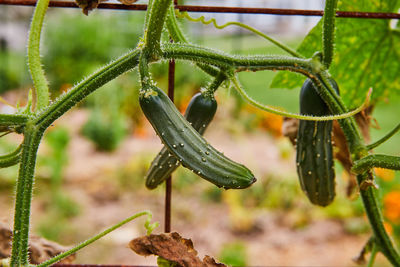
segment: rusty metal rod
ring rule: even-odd
[[[164,222],[164,231],[167,233],[171,232],[171,210],[172,188],[172,181],[171,176],[169,176],[166,181],[165,201]],[[175,78],[175,63],[174,59],[169,61],[168,72],[168,95],[172,102],[174,100]]]
[[[240,7],[203,6],[184,5],[177,5],[175,7],[181,11],[215,13],[231,13],[254,14],[286,15],[289,16],[323,16],[323,10],[309,10],[287,9],[260,8]],[[356,18],[383,19],[400,19],[400,14],[398,13],[365,12],[361,12],[337,11],[337,17]],[[97,7],[100,9],[134,10],[146,10],[148,5],[140,4],[127,5],[110,3],[102,3]],[[0,0],[0,5],[11,5],[34,6],[37,0]],[[49,7],[78,8],[76,4],[72,1],[50,1]]]

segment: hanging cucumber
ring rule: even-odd
[[[300,120],[297,137],[296,158],[297,171],[301,187],[311,202],[316,205],[325,206],[329,205],[333,200],[335,196],[335,177],[331,137],[332,131],[332,121],[325,121],[321,122]],[[306,115],[322,116],[327,115],[331,115],[329,108],[319,95],[311,80],[307,79],[302,86],[300,94],[300,113]],[[339,93],[338,87],[335,81],[331,80],[334,89]]]
[[[217,107],[217,103],[215,99],[212,95],[208,94],[205,96],[200,93],[193,96],[186,110],[185,115],[186,120],[192,125],[192,127],[202,135],[216,113]],[[172,173],[180,164],[177,158],[171,154],[165,146],[164,146],[153,161],[146,175],[146,187],[149,189],[154,189],[171,175]]]
[[[206,141],[190,124],[179,112],[174,105],[163,91],[156,87],[151,85],[146,85],[146,88],[142,88],[139,101],[142,109],[145,115],[150,122],[157,133],[170,152],[181,162],[183,166],[191,170],[198,175],[216,185],[227,189],[232,188],[244,188],[249,186],[257,180],[248,168],[229,159],[210,145]]]

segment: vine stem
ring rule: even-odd
[[[113,231],[126,224],[137,218],[142,216],[147,215],[148,217],[145,223],[145,226],[147,230],[147,235],[151,234],[155,227],[158,227],[158,222],[151,224],[150,223],[153,214],[149,211],[144,211],[135,214],[112,226],[93,237],[88,239],[80,244],[71,249],[56,256],[36,266],[39,267],[46,267],[59,261],[69,256],[87,246],[108,234]]]
[[[298,72],[315,80],[317,79],[311,59],[302,59],[291,57],[286,57],[268,56],[264,57],[258,56],[235,56],[224,54],[214,50],[202,48],[194,45],[184,44],[165,44],[163,47],[163,57],[167,59],[174,58],[194,61],[200,63],[214,65],[220,68],[238,71],[245,71],[249,70],[253,71],[262,70],[289,70],[294,72]],[[323,117],[301,115],[287,112],[262,104],[251,98],[241,87],[238,81],[232,73],[231,77],[236,87],[245,99],[255,106],[264,110],[278,115],[305,120],[317,121],[319,120],[323,121],[341,119],[352,116],[362,110],[368,103],[369,98],[368,95],[364,104],[355,110],[348,112],[336,112],[340,115],[321,116]]]
[[[323,20],[323,29],[322,34],[323,42],[323,62],[326,68],[328,69],[332,61],[334,52],[334,47],[335,41],[334,43],[335,31],[335,21],[337,5],[338,0],[326,0],[324,13]]]
[[[16,150],[5,155],[1,155],[0,158],[0,168],[3,168],[7,167],[12,166],[19,163],[22,146],[21,144],[20,146],[18,146]]]
[[[209,98],[213,99],[216,91],[227,78],[227,75],[222,71],[220,71],[213,80],[213,81],[209,83],[209,84],[206,88],[202,88],[201,91],[202,95]]]
[[[14,114],[0,114],[0,127],[9,127],[24,126],[27,122],[29,118],[30,117],[26,115]]]
[[[38,131],[34,124],[32,122],[28,122],[25,128],[24,135],[24,140],[22,146],[21,161],[17,183],[15,209],[13,239],[11,257],[11,266],[28,266],[28,243],[30,219],[30,213],[35,167],[37,152],[43,132]]]
[[[136,49],[122,56],[103,67],[79,83],[66,93],[61,96],[57,99],[48,107],[34,119],[34,123],[41,129],[45,129],[51,125],[54,121],[94,91],[113,79],[126,72],[134,68],[138,65],[140,53],[140,49]]]
[[[33,81],[36,94],[36,110],[41,110],[45,108],[49,103],[49,88],[47,80],[43,69],[41,64],[40,53],[40,40],[44,17],[48,7],[49,0],[38,0],[36,6],[31,23],[29,34],[28,45],[28,64],[31,75]]]
[[[148,17],[146,14],[146,19],[147,27],[145,30],[145,48],[149,50],[149,57],[150,55],[149,61],[153,60],[158,58],[161,53],[160,45],[160,41],[162,32],[168,9],[172,2],[172,0],[152,0],[149,12],[148,13]]]
[[[377,147],[388,140],[389,139],[394,135],[400,130],[400,122],[393,130],[377,141],[371,144],[367,145],[367,150],[371,150]]]
[[[394,170],[400,170],[400,157],[378,154],[372,154],[374,155],[369,155],[358,160],[354,162],[354,164],[352,168],[352,171],[358,174],[362,174],[362,173],[366,172],[375,167],[377,167]]]

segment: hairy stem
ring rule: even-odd
[[[400,157],[378,154],[373,154],[375,155],[370,155],[362,158],[354,162],[354,164],[352,168],[352,171],[358,174],[360,174],[364,173],[368,171],[372,168],[376,167],[394,170],[400,170]]]
[[[20,160],[21,151],[22,149],[22,145],[19,145],[17,149],[12,152],[5,155],[0,156],[0,168],[3,168],[12,166],[18,164]]]
[[[383,219],[380,208],[377,195],[377,190],[371,186],[364,190],[362,188],[360,192],[364,205],[370,224],[373,230],[375,241],[377,244],[379,249],[394,266],[400,266],[400,258],[398,253],[395,249],[392,241],[386,231],[383,224]],[[364,174],[357,175],[357,179],[360,186],[365,180],[369,179],[368,173]]]
[[[0,114],[0,128],[3,127],[13,127],[24,126],[27,122],[29,118],[29,117],[25,115],[11,114]]]
[[[262,56],[234,56],[226,54],[213,50],[187,44],[166,44],[162,47],[163,51],[163,57],[167,59],[181,59],[214,65],[220,68],[230,70],[241,71],[274,70],[287,70],[300,73],[316,81],[320,84],[322,83],[317,78],[317,73],[315,73],[313,64],[311,59],[302,59],[290,57],[270,56],[260,57]],[[269,106],[264,105],[251,98],[239,85],[237,79],[233,79],[234,84],[243,97],[252,104],[262,109],[275,114],[283,116],[315,121],[320,120],[330,120],[341,119],[352,116],[364,108],[368,101],[357,109],[351,112],[337,112],[338,115],[319,117],[308,116],[286,112]],[[329,92],[324,94],[329,94]]]
[[[367,150],[371,150],[377,147],[388,140],[389,139],[394,135],[400,130],[400,122],[393,130],[377,141],[369,145],[367,145]]]
[[[190,44],[172,43],[167,43],[162,45],[162,56],[166,59],[180,59],[214,66],[225,69],[235,69],[236,72],[243,71],[274,70],[288,70],[301,73],[307,76],[312,75],[312,65],[309,59],[302,59],[293,57],[277,56],[237,56],[226,54],[226,53]]]
[[[33,123],[29,122],[25,127],[24,136],[24,141],[22,145],[21,161],[17,183],[15,209],[13,238],[11,260],[11,266],[26,266],[28,263],[28,240],[29,234],[30,212],[35,168],[37,152],[38,148],[43,132],[38,131]]]
[[[114,79],[120,75],[136,67],[139,61],[139,50],[134,50],[105,66],[94,73],[76,85],[76,86],[60,97],[41,113],[38,116],[34,121],[37,126],[41,129],[45,129],[51,125],[54,121],[90,94],[108,82]]]
[[[206,88],[202,89],[202,94],[207,97],[214,98],[215,91],[219,88],[222,83],[227,79],[227,76],[222,70]]]
[[[147,24],[148,22],[147,27],[145,31],[146,36],[145,37],[145,46],[149,51],[150,60],[157,59],[161,53],[160,44],[161,35],[168,9],[172,2],[172,0],[152,0],[151,5],[149,10],[150,14],[145,17],[148,18]]]
[[[326,68],[328,69],[332,61],[334,52],[335,36],[335,20],[337,5],[338,0],[326,0],[324,13],[323,20],[323,29],[322,33],[323,43],[323,62]]]
[[[151,85],[152,81],[149,70],[148,61],[148,55],[147,50],[143,50],[141,54],[140,53],[139,63],[138,67],[141,84],[141,86],[140,95],[146,92],[144,88],[148,88],[148,85]]]
[[[31,75],[33,81],[36,94],[36,110],[41,110],[45,108],[49,103],[49,88],[48,83],[46,79],[44,71],[41,64],[40,53],[40,40],[44,17],[49,4],[49,0],[38,0],[36,6],[33,16],[30,28],[28,44],[28,64]]]

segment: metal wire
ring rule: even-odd
[[[253,14],[266,14],[275,15],[298,16],[323,16],[323,10],[310,10],[288,9],[259,8],[241,7],[232,7],[210,6],[184,5],[177,5],[175,7],[181,11],[215,13],[230,13]],[[337,17],[352,18],[382,19],[400,19],[400,14],[398,13],[365,12],[361,12],[337,11]],[[140,4],[127,5],[110,3],[102,3],[97,7],[100,9],[129,10],[146,10],[148,5]],[[10,5],[33,6],[36,4],[36,0],[0,0],[0,5]],[[49,7],[78,8],[78,7],[73,1],[50,1]]]

